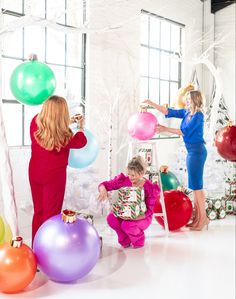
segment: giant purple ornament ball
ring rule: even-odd
[[[157,123],[158,125],[157,119],[152,113],[146,112],[137,112],[130,117],[128,123],[128,131],[131,136],[136,139],[141,140],[148,140],[152,138],[155,134],[156,133],[156,129]]]
[[[62,215],[60,214],[50,218],[40,227],[35,236],[33,244],[33,250],[37,258],[38,266],[42,272],[46,274],[51,280],[59,282],[72,282],[81,278],[91,271],[94,266],[95,266],[100,254],[100,241],[99,236],[94,226],[84,219],[77,216],[75,221],[71,223],[67,223],[62,220]]]

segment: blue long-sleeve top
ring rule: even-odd
[[[204,128],[204,114],[201,112],[197,112],[191,116],[190,115],[190,111],[186,109],[174,109],[168,108],[168,113],[164,116],[167,118],[172,118],[170,117],[178,118],[182,118],[182,121],[180,127],[181,132],[182,130],[184,142],[187,143],[194,144],[205,143],[203,136]]]

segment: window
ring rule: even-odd
[[[149,98],[159,104],[170,104],[171,98],[172,100],[181,85],[181,62],[178,61],[181,54],[182,35],[183,25],[163,18],[145,11],[142,11],[141,20],[141,78],[140,91],[141,99]]]
[[[179,62],[179,58],[181,55],[183,29],[184,25],[180,24],[156,15],[143,10],[142,9],[141,18],[141,47],[140,51],[141,63],[140,94],[140,100],[148,99],[148,98],[160,105],[171,104],[175,98],[177,92],[181,85],[181,62]]]
[[[12,33],[2,35],[2,63],[1,74],[2,82],[1,95],[3,104],[2,107],[7,140],[9,146],[22,146],[30,144],[29,127],[32,117],[40,110],[40,106],[35,106],[23,105],[14,98],[10,89],[10,78],[12,73],[17,66],[28,59],[29,54],[33,53],[37,55],[39,61],[46,63],[52,70],[56,78],[56,89],[54,93],[66,97],[70,108],[79,107],[84,113],[85,95],[85,60],[86,34],[71,33],[69,28],[81,27],[85,20],[86,8],[86,0],[60,0],[56,1],[52,0],[37,1],[23,0],[4,0],[2,6],[2,14],[1,27],[6,29],[22,17],[32,15],[44,19],[54,20],[56,17],[55,25],[60,26],[61,30],[58,30],[50,26],[45,27],[36,24],[27,25],[23,28],[14,29]]]

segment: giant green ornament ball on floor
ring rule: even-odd
[[[160,171],[162,186],[163,191],[169,190],[176,189],[180,186],[180,182],[179,181],[175,175],[175,174],[168,170],[168,167],[165,168],[163,165],[163,171],[161,167]]]

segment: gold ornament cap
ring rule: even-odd
[[[184,192],[184,190],[183,186],[178,186],[177,188],[177,192],[178,191]]]
[[[169,167],[167,165],[164,165],[160,166],[160,172],[163,173],[168,173],[169,171]]]
[[[18,236],[14,238],[13,238],[11,242],[11,246],[15,248],[20,248],[22,246],[23,242],[23,238],[19,236]]]
[[[66,223],[72,223],[76,221],[77,217],[77,213],[75,211],[66,209],[64,211],[63,209],[62,216],[62,220]]]
[[[147,104],[140,104],[139,108],[139,112],[143,113],[141,112],[147,112],[148,106]]]
[[[232,127],[233,125],[233,121],[231,120],[229,120],[227,125],[228,127]]]

